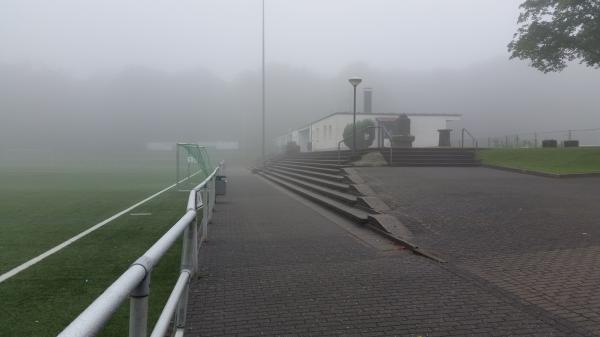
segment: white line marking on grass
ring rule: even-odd
[[[46,258],[60,251],[71,244],[86,236],[132,210],[171,189],[175,187],[178,184],[174,184],[158,192],[135,204],[126,209],[119,212],[88,229],[41,254],[18,266],[1,275],[0,276],[0,283],[1,283],[23,271],[36,264]],[[200,173],[199,171],[191,176],[180,181],[180,183]]]

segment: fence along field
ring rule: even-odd
[[[119,211],[175,182],[175,152],[162,153],[158,152],[100,158],[72,158],[68,157],[19,160],[3,157],[0,166],[0,266],[1,274],[55,246]],[[172,189],[131,211],[143,215],[133,216],[128,213],[61,251],[0,284],[0,294],[3,304],[0,309],[0,336],[54,336],[63,328],[138,256],[163,234],[184,210],[187,194]],[[173,247],[153,274],[153,297],[151,301],[150,316],[151,322],[158,314],[155,303],[165,299],[174,281],[169,275],[177,276],[179,247]],[[120,335],[126,328],[126,311],[122,308],[104,331],[104,335]],[[200,181],[201,177],[197,176],[193,180]]]

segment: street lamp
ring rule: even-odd
[[[362,81],[362,79],[357,77],[353,77],[355,78],[350,78],[349,81],[352,85],[354,94],[353,101],[353,148],[353,153],[356,153],[356,91],[357,87]]]

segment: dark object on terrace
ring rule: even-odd
[[[451,145],[451,133],[452,129],[440,129],[438,130],[439,134],[439,141],[438,146],[441,147],[450,147]]]
[[[553,139],[542,140],[542,147],[545,148],[556,148],[558,147],[558,143],[557,140]]]
[[[412,147],[415,137],[410,134],[411,124],[410,120],[406,114],[402,114],[394,121],[391,130],[391,146],[395,148],[403,148]]]
[[[567,140],[563,141],[563,147],[567,148],[574,147],[579,147],[580,145],[578,140]]]

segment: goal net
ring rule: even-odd
[[[182,143],[178,143],[176,151],[176,175],[177,189],[183,191],[189,191],[202,181],[215,169],[211,162],[207,149],[207,148],[198,144]]]

